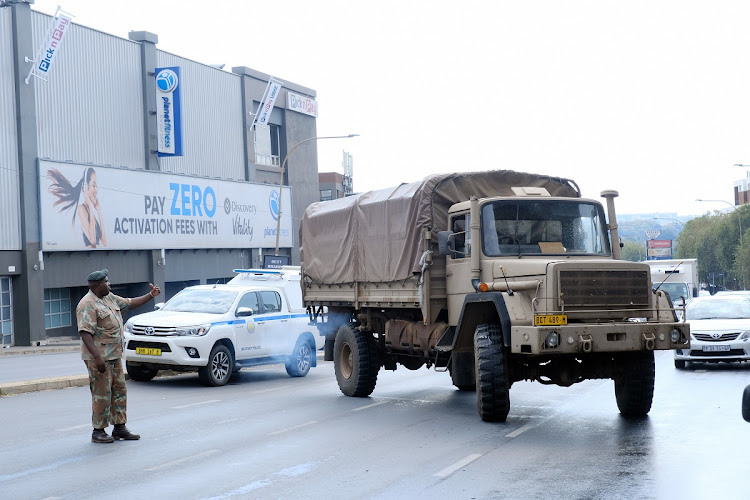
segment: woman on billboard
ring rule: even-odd
[[[61,205],[59,211],[63,212],[74,208],[72,223],[75,224],[76,215],[81,225],[83,241],[86,248],[95,248],[107,245],[106,234],[98,192],[97,176],[95,170],[89,166],[78,183],[74,186],[58,169],[51,169],[46,173],[52,181],[48,191],[57,198],[53,206]]]

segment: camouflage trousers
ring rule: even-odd
[[[106,368],[103,374],[99,372],[93,360],[85,360],[89,375],[90,389],[92,397],[92,424],[95,429],[105,429],[110,423],[117,424],[126,424],[127,393],[126,388],[126,382],[121,359],[105,361]]]

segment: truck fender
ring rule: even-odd
[[[511,322],[502,291],[466,294],[456,328],[456,334],[453,341],[453,350],[467,350],[473,346],[473,337],[477,326],[481,324],[501,324],[503,346],[510,345],[510,334]]]

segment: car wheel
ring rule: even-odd
[[[131,380],[140,382],[144,382],[152,380],[157,374],[158,370],[149,368],[139,365],[134,365],[130,363],[126,362],[126,369],[129,376]]]
[[[289,375],[293,377],[303,377],[307,375],[311,367],[312,361],[312,350],[308,342],[300,340],[297,343],[292,354],[285,364],[286,370]]]
[[[742,403],[742,415],[745,421],[750,422],[750,384],[744,388]]]
[[[210,353],[207,366],[199,368],[199,378],[202,383],[207,386],[222,386],[227,384],[231,376],[234,364],[232,358],[231,353],[225,345],[220,344],[215,346]]]
[[[675,368],[678,369],[685,369],[686,367],[686,361],[684,360],[679,360],[675,359],[674,362]]]

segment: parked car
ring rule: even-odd
[[[707,297],[698,297],[691,300],[686,307],[686,320],[690,325],[691,341],[690,350],[676,349],[674,359],[675,367],[679,369],[685,368],[688,362],[692,361],[701,362],[721,362],[744,361],[750,360],[750,302],[745,295],[738,294],[724,294]]]
[[[324,341],[302,307],[299,268],[287,268],[281,271],[237,270],[241,274],[226,284],[192,286],[184,289],[155,311],[134,316],[127,321],[124,330],[124,357],[127,371],[131,379],[138,381],[150,381],[159,370],[198,371],[201,382],[210,386],[221,386],[227,383],[232,373],[245,367],[283,362],[290,376],[305,376],[316,363],[316,351],[324,346]]]

